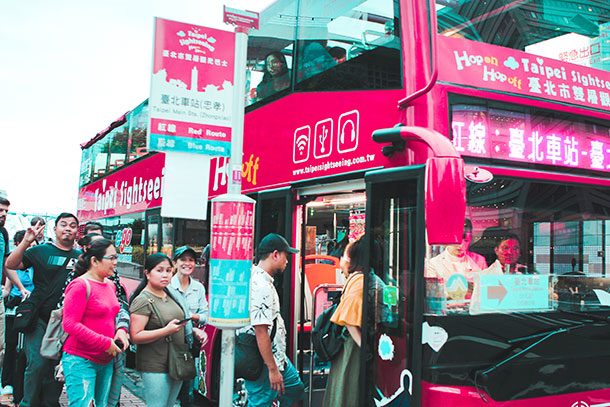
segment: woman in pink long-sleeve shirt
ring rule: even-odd
[[[115,284],[106,278],[113,275],[117,262],[117,255],[113,243],[106,239],[96,239],[91,245],[79,258],[76,267],[76,273],[79,277],[73,280],[66,288],[64,302],[63,327],[68,336],[63,348],[62,363],[66,380],[66,389],[70,406],[88,407],[93,399],[96,407],[106,407],[113,371],[112,358],[122,350],[114,343],[115,331],[115,318],[120,308],[115,291]]]

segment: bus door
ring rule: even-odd
[[[311,330],[316,318],[331,305],[333,301],[341,292],[345,279],[340,269],[340,259],[348,242],[364,234],[366,201],[365,185],[362,179],[306,188],[297,189],[296,223],[300,239],[301,263],[294,295],[298,305],[296,319],[298,323],[296,329],[299,338],[296,351],[297,368],[310,391],[308,395],[310,406],[321,405],[330,364],[321,360],[312,352],[311,337]]]
[[[423,272],[425,251],[424,202],[424,166],[419,166],[406,169],[382,170],[370,172],[365,176],[367,197],[366,234],[370,249],[369,264],[372,271],[364,286],[366,297],[363,308],[360,386],[362,405],[391,406],[420,406],[421,359],[422,337]]]

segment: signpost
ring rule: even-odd
[[[552,305],[550,300],[549,291],[549,275],[480,275],[480,312],[543,310],[549,309]]]
[[[232,406],[234,377],[235,329],[249,324],[249,304],[250,272],[252,263],[254,219],[254,200],[241,195],[241,182],[245,99],[246,67],[248,28],[258,28],[258,13],[230,9],[225,7],[223,21],[235,25],[235,46],[233,99],[231,115],[232,120],[228,193],[212,200],[212,213],[210,265],[210,324],[222,329],[219,406],[224,407]]]

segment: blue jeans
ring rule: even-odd
[[[142,372],[141,374],[144,385],[146,403],[147,407],[174,407],[177,397],[182,385],[183,381],[178,381],[171,379],[167,373],[156,373]]]
[[[248,407],[268,407],[272,406],[274,399],[278,399],[281,407],[290,406],[295,403],[302,400],[304,396],[304,386],[299,377],[298,373],[295,368],[288,359],[286,365],[282,373],[285,391],[283,395],[278,397],[278,392],[271,390],[269,378],[269,371],[265,364],[261,375],[256,381],[245,381],[245,386],[247,391],[248,403]]]
[[[62,362],[65,378],[66,391],[68,398],[70,407],[88,407],[93,399],[96,407],[106,407],[109,394],[113,370],[113,366],[112,362],[105,364],[98,364],[82,357],[63,353]]]
[[[34,330],[24,335],[24,348],[27,360],[27,364],[24,377],[24,395],[20,405],[22,407],[41,406],[46,407],[59,407],[59,399],[63,385],[54,379],[54,369],[58,362],[57,361],[43,358],[40,354],[40,349],[43,336],[46,329],[47,323],[39,319]]]

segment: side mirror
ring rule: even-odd
[[[428,244],[433,245],[460,244],[463,236],[466,205],[466,182],[464,176],[464,163],[461,158],[451,157],[434,157],[428,159],[426,165],[425,194],[425,212]]]

